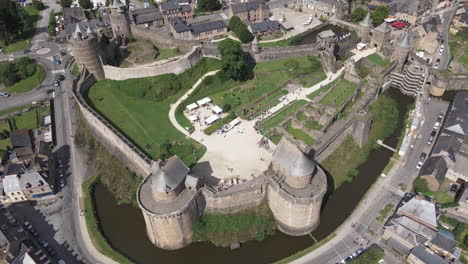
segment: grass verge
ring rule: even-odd
[[[380,222],[384,222],[386,219],[389,213],[390,212],[394,205],[392,203],[388,203],[379,213],[379,214],[376,219]]]
[[[335,233],[330,234],[330,235],[309,247],[290,256],[279,261],[275,262],[275,264],[284,264],[289,263],[302,257],[317,249],[331,240],[336,236],[336,233]]]
[[[39,65],[36,65],[36,70],[35,70],[33,75],[27,78],[20,81],[9,87],[6,87],[6,91],[10,93],[22,93],[30,91],[34,89],[40,85],[43,81],[45,78],[45,71],[43,67]]]
[[[384,68],[388,66],[390,63],[391,62],[387,60],[382,58],[379,54],[375,53],[372,54],[364,58],[365,59],[372,62],[373,63]]]

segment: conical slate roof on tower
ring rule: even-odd
[[[402,39],[399,41],[398,46],[398,47],[402,48],[406,48],[407,49],[411,48],[409,36],[409,34],[410,33],[406,32]]]
[[[377,27],[376,26],[375,30],[383,33],[387,33],[391,31],[391,29],[388,23],[384,21],[384,22]]]
[[[73,38],[71,39],[80,40],[82,37],[82,33],[79,27],[79,25],[77,22],[76,27],[74,32],[73,32],[71,37]]]
[[[360,25],[364,27],[371,27],[372,25],[372,20],[369,12],[368,12],[364,19],[360,22]]]

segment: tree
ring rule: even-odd
[[[371,14],[372,22],[374,26],[377,26],[383,23],[385,18],[387,18],[389,14],[389,10],[388,6],[386,6],[380,5],[382,6],[378,6],[376,10]]]
[[[222,6],[218,0],[198,0],[198,4],[197,9],[199,11],[206,12],[210,12],[214,11],[219,10]]]
[[[5,46],[19,39],[23,33],[30,29],[31,25],[32,27],[28,14],[15,1],[9,0],[0,0],[0,40],[4,42]]]
[[[352,12],[351,17],[354,22],[361,21],[362,21],[367,14],[367,11],[361,7],[358,7]]]
[[[254,37],[248,29],[247,27],[241,20],[238,16],[234,16],[230,19],[229,23],[229,27],[236,35],[242,43],[247,43],[253,40]]]
[[[79,0],[78,2],[81,7],[85,9],[89,9],[93,8],[93,5],[90,0]]]
[[[222,70],[225,75],[229,78],[236,80],[243,80],[247,77],[248,69],[246,62],[244,60],[244,53],[239,42],[235,41],[231,39],[227,39],[220,42],[218,49],[221,54]]]
[[[42,1],[36,0],[32,0],[32,4],[35,9],[38,10],[43,10],[45,7],[44,3]]]
[[[74,0],[60,0],[60,5],[63,7],[70,7],[73,1]]]

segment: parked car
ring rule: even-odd
[[[440,124],[439,120],[438,122],[437,120],[436,123],[434,125],[433,129],[436,130],[439,128]]]
[[[63,188],[64,188],[65,184],[65,183],[64,179],[60,179],[59,182],[60,187]]]
[[[47,247],[47,250],[52,257],[54,257],[56,255],[56,251],[52,248],[50,247],[51,246]]]
[[[442,113],[441,111],[438,116],[438,118],[442,119],[444,115],[443,111]]]
[[[9,97],[10,95],[10,93],[4,92],[0,92],[0,97]]]
[[[60,85],[60,82],[57,80],[54,81],[54,86],[57,87]]]
[[[421,169],[423,165],[423,161],[419,161],[417,164],[416,169],[419,170]]]
[[[452,192],[456,193],[458,189],[458,186],[456,184],[452,184],[450,190]]]
[[[48,246],[48,244],[43,238],[39,237],[38,240],[41,245],[45,248],[49,247]]]
[[[423,161],[424,161],[427,156],[428,155],[424,152],[423,151],[420,155],[420,160]]]
[[[436,135],[436,131],[432,131],[429,138],[428,139],[427,144],[430,145],[433,143],[435,135]]]
[[[59,74],[57,78],[60,82],[61,81],[65,80],[65,76],[61,74],[60,75]]]
[[[30,230],[32,227],[32,226],[26,219],[23,223],[23,224],[26,228],[26,229]]]
[[[62,60],[59,59],[55,60],[55,64],[58,65],[62,64],[61,63],[61,61]]]
[[[32,228],[28,230],[30,231],[30,233],[35,237],[36,237],[40,234],[33,228]]]

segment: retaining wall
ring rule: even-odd
[[[141,176],[148,176],[151,172],[151,168],[152,160],[135,145],[131,142],[119,131],[115,128],[105,119],[91,107],[88,104],[82,95],[97,81],[92,74],[87,75],[84,70],[73,84],[73,95],[79,106],[82,114],[90,130],[107,149],[111,153],[133,171]]]
[[[179,74],[192,67],[200,61],[203,57],[200,46],[196,46],[198,47],[193,47],[191,51],[178,60],[159,65],[153,66],[141,66],[129,68],[123,68],[106,65],[104,67],[105,76],[107,79],[118,80],[124,80],[128,79],[150,77],[170,73]]]
[[[131,25],[131,29],[133,36],[137,39],[146,40],[151,42],[159,47],[166,48],[172,48],[179,47],[179,49],[186,52],[190,50],[195,46],[201,45],[201,41],[197,41],[181,40],[170,37],[165,33],[152,29],[147,29],[141,26]]]
[[[261,48],[261,52],[259,54],[255,54],[255,60],[258,62],[275,60],[282,59],[298,57],[309,55],[318,55],[318,50],[314,44],[309,44],[307,45],[303,45],[283,47],[267,47]]]

